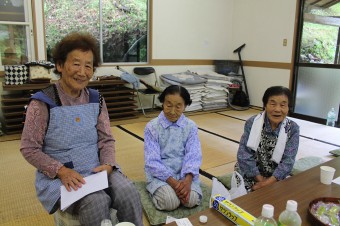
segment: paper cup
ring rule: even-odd
[[[332,181],[335,173],[335,169],[331,167],[327,166],[321,166],[320,169],[320,179],[321,183],[329,185]]]
[[[128,222],[121,222],[115,225],[116,226],[135,226],[135,224]]]

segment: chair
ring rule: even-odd
[[[142,102],[140,98],[140,94],[144,95],[151,96],[153,97],[152,101],[152,105],[151,109],[153,109],[155,105],[155,97],[159,95],[161,93],[161,89],[159,85],[155,69],[152,67],[134,67],[133,72],[137,75],[142,77],[142,76],[146,79],[152,75],[154,76],[153,78],[155,82],[152,85],[147,82],[143,81],[145,80],[140,79],[140,82],[147,88],[143,89],[139,88],[137,90],[137,95],[138,101],[144,115],[144,116],[148,117],[145,112]]]

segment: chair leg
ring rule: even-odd
[[[153,95],[153,100],[151,109],[153,110],[155,105],[155,95]]]
[[[139,93],[137,90],[137,96],[139,104],[142,110],[143,115],[146,117],[151,117],[147,115],[146,115],[145,111],[140,98]]]

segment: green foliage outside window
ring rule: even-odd
[[[52,0],[45,0],[44,4],[46,44],[48,55],[52,47],[63,37],[67,34],[73,31],[87,31],[94,35],[99,40],[102,36],[103,62],[120,62],[124,61],[133,62],[147,62],[147,50],[146,39],[139,45],[135,45],[140,48],[136,50],[129,49],[136,43],[136,41],[142,37],[147,35],[148,21],[147,0],[69,0],[58,1]],[[100,19],[100,3],[102,7],[102,22]],[[102,34],[100,29],[102,25]]]
[[[335,59],[336,51],[338,40],[339,27],[335,26],[325,25],[307,22],[305,21],[303,25],[303,30],[301,43],[300,58],[300,63],[313,63],[334,64]],[[315,9],[309,12],[310,13],[316,15],[332,17],[333,16],[340,16],[340,4],[337,4],[327,9]]]

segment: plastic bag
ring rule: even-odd
[[[247,190],[246,190],[243,177],[236,171],[234,171],[231,180],[231,188],[229,191],[231,198],[231,200],[244,195],[247,194]]]
[[[216,195],[220,195],[224,197],[228,200],[232,199],[231,198],[231,196],[228,190],[217,178],[213,177],[212,180],[212,187],[211,198],[212,198]],[[210,209],[212,206],[212,202],[209,202]]]
[[[243,177],[236,171],[234,171],[232,175],[231,182],[231,188],[229,191],[217,178],[213,177],[212,180],[212,188],[211,197],[213,197],[218,194],[222,196],[228,200],[231,200],[244,195],[247,194],[247,190],[246,190]],[[211,204],[210,202],[210,206],[211,208]]]

